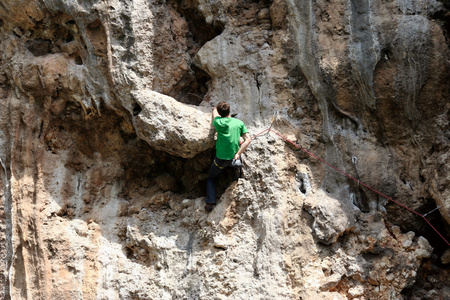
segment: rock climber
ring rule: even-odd
[[[230,107],[228,103],[222,101],[213,109],[212,116],[212,124],[215,128],[217,132],[216,151],[216,155],[211,165],[207,182],[207,193],[205,210],[209,212],[213,209],[216,204],[216,199],[217,187],[216,185],[218,176],[222,173],[225,168],[230,167],[234,167],[241,168],[241,155],[246,149],[251,142],[251,138],[246,127],[242,121],[230,116]],[[244,141],[241,145],[240,143],[240,137],[243,137]]]

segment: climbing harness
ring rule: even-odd
[[[358,179],[356,179],[334,166],[295,143],[276,131],[272,129],[272,124],[276,117],[275,115],[270,126],[270,127],[253,136],[252,139],[259,136],[265,132],[269,133],[272,132],[292,145],[297,148],[305,152],[310,155],[347,177],[353,180],[369,189],[387,199],[393,202],[418,216],[423,218],[428,225],[444,240],[446,244],[450,246],[450,244],[444,237],[425,217],[439,208],[440,206],[429,212],[424,215],[421,214],[394,200],[364,183],[359,181],[359,176],[357,173]],[[352,161],[356,167],[357,158],[353,155]]]
[[[220,165],[217,163],[215,157],[214,159],[214,163],[216,166],[217,167],[220,169],[224,169],[225,167],[218,166]]]

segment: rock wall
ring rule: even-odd
[[[243,120],[253,136],[269,126],[336,167],[423,215],[440,206],[426,218],[449,240],[450,207],[449,196],[449,66],[449,7],[438,1],[268,1],[139,0],[79,1],[65,0],[5,1],[0,6],[0,149],[1,167],[0,254],[0,296],[9,299],[268,299],[433,299],[450,296],[447,259],[439,259],[449,245],[421,218],[328,167],[269,132],[254,139],[244,156],[244,176],[234,183],[227,172],[219,182],[220,201],[211,214],[203,208],[209,166],[214,156],[214,134],[209,111],[222,99],[231,103],[233,115]]]

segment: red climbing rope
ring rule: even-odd
[[[380,192],[369,186],[357,179],[351,176],[330,164],[324,160],[310,152],[300,146],[279,133],[275,131],[269,127],[269,128],[253,136],[252,139],[266,132],[272,132],[286,141],[317,159],[340,173],[355,181],[371,190],[380,195],[402,207],[415,214],[423,218],[434,231],[450,246],[450,244],[438,230],[425,218],[425,216],[415,211],[396,201]]]
[[[269,131],[271,129],[269,128],[268,128],[264,130],[259,133],[254,135],[251,137],[252,139],[264,133]]]

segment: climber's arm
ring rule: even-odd
[[[251,138],[248,132],[243,135],[244,141],[241,145],[239,150],[238,151],[235,155],[234,159],[239,159],[241,154],[244,152],[251,142],[252,139]]]
[[[212,121],[217,117],[219,117],[220,116],[217,110],[217,108],[214,108],[212,112]]]

